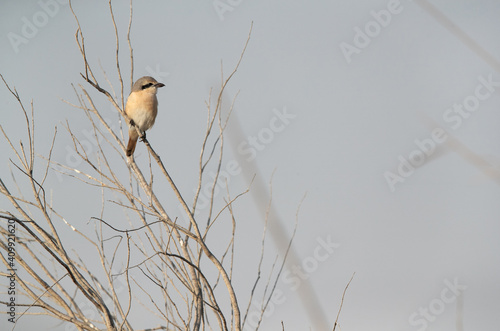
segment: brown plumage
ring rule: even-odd
[[[154,125],[157,114],[158,103],[156,95],[157,91],[157,88],[165,86],[163,83],[159,83],[153,78],[149,76],[144,76],[136,81],[133,86],[125,107],[125,112],[131,120],[139,129],[141,133],[145,136],[145,131],[149,129]],[[136,129],[131,123],[129,127],[129,139],[126,154],[129,158],[134,153],[139,135]]]

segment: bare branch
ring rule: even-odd
[[[352,281],[355,274],[356,273],[353,273],[343,292],[341,302],[338,313],[337,314],[333,329],[333,331],[335,331],[336,327],[338,324],[338,320],[340,315],[344,300],[345,294],[351,282]]]

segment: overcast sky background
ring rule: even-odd
[[[250,155],[235,150],[249,136],[264,137],[254,159],[261,181],[267,184],[273,172],[273,203],[289,237],[293,229],[296,209],[306,191],[297,232],[293,245],[322,307],[332,328],[344,288],[354,271],[340,319],[342,330],[424,330],[456,330],[457,302],[463,301],[463,330],[498,330],[500,323],[500,203],[499,59],[500,3],[496,1],[430,1],[441,17],[420,1],[220,1],[232,9],[218,13],[212,1],[135,1],[132,31],[136,78],[150,74],[167,85],[158,94],[160,108],[155,127],[148,134],[148,138],[165,161],[178,185],[191,200],[196,178],[197,159],[206,120],[205,104],[211,87],[219,86],[221,59],[226,73],[236,64],[253,20],[252,36],[241,66],[227,90],[227,101],[238,92],[225,161],[239,160],[244,173],[230,179],[231,192],[244,191],[249,173],[256,172],[244,159]],[[76,26],[68,5],[61,5],[29,36],[23,36],[23,25],[43,17],[44,8],[36,1],[6,1],[0,6],[0,73],[18,90],[27,106],[32,98],[35,108],[38,153],[47,154],[56,124],[60,131],[53,159],[70,166],[70,142],[61,125],[66,119],[83,140],[90,127],[84,115],[59,99],[77,102],[70,84],[84,84],[80,76],[83,66],[74,38]],[[115,84],[114,33],[105,1],[74,1],[74,6],[83,27],[89,59],[98,73],[100,63]],[[238,263],[234,269],[236,286],[244,303],[259,258],[263,216],[250,196],[240,204]],[[51,175],[46,183],[62,213],[81,229],[93,230],[87,219],[98,214],[99,199],[72,188],[72,180]],[[283,320],[287,331],[314,329],[316,319],[307,314],[291,281],[293,265],[287,265],[289,279],[277,283],[285,299],[273,306],[261,330],[279,330]],[[0,122],[14,142],[24,138],[24,120],[14,99],[2,84],[0,91],[2,103]],[[64,330],[64,326],[48,318],[24,317],[24,328]],[[126,35],[129,5],[116,2],[114,9],[121,37]],[[1,178],[12,186],[6,141],[0,143],[4,155],[0,167]],[[338,246],[323,259],[313,258],[329,240]],[[269,135],[277,114],[289,114],[279,132]],[[101,96],[97,97],[102,113],[118,121],[118,117]],[[453,106],[465,102],[475,110],[455,113]],[[464,292],[458,300],[449,284],[459,283]],[[27,39],[16,46],[9,40],[9,32]],[[127,45],[122,43],[123,68],[127,76]],[[146,160],[145,147],[138,144],[137,159]],[[137,328],[154,327],[144,318],[138,318]],[[408,170],[409,157],[423,165]],[[268,269],[276,253],[270,243]],[[7,325],[6,316],[1,316],[0,329]],[[5,199],[0,199],[0,209],[7,209]],[[366,28],[371,36],[359,36]],[[431,313],[425,318],[422,307]]]

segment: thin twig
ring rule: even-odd
[[[351,282],[352,281],[355,274],[355,272],[354,272],[346,286],[343,292],[343,293],[340,306],[337,314],[333,329],[333,331],[335,331],[336,327],[338,324],[338,320],[340,315],[344,300],[345,295],[348,288]]]

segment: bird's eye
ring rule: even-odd
[[[154,84],[151,83],[149,83],[142,86],[142,88],[143,90],[148,88],[152,86]]]

